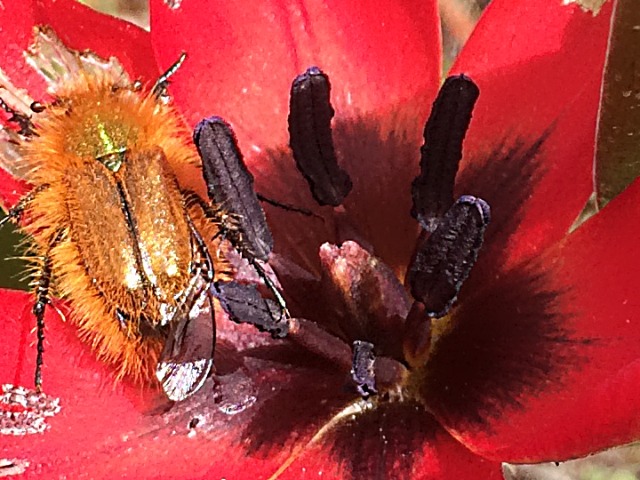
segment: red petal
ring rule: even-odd
[[[461,167],[465,193],[481,196],[490,194],[495,198],[485,198],[491,205],[495,221],[505,216],[509,235],[517,225],[517,231],[495,246],[494,252],[508,251],[501,260],[509,266],[540,251],[562,237],[582,209],[593,188],[592,170],[596,120],[612,2],[608,2],[596,18],[575,5],[563,6],[561,2],[537,2],[497,0],[490,5],[454,67],[452,72],[464,72],[476,81],[480,88],[480,96],[464,147],[465,157]],[[531,176],[531,165],[515,166],[506,159],[505,165],[492,169],[493,175],[481,173],[505,155],[491,156],[503,146],[507,149],[520,139],[527,148],[543,137],[549,133],[534,161],[538,163],[536,172]],[[516,196],[521,196],[523,204],[515,212],[508,208],[498,208],[509,202],[515,203]],[[499,179],[514,173],[498,189]]]
[[[6,209],[15,204],[29,189],[28,185],[14,178],[2,169],[0,169],[0,206]]]
[[[438,84],[440,67],[439,28],[437,21],[437,2],[408,0],[373,6],[363,1],[312,0],[293,3],[272,0],[253,2],[250,7],[243,1],[220,2],[213,9],[207,0],[192,0],[172,10],[165,1],[152,1],[152,32],[155,50],[163,64],[169,64],[184,50],[190,55],[172,88],[172,93],[192,124],[211,114],[221,115],[231,122],[238,133],[243,151],[249,156],[266,147],[276,148],[287,144],[288,97],[292,80],[309,66],[318,65],[332,78],[332,99],[337,111],[347,108],[364,112],[379,111],[413,97],[419,93],[433,95]]]
[[[566,459],[635,440],[640,436],[640,390],[640,300],[637,287],[640,282],[640,254],[636,219],[640,217],[640,181],[636,181],[630,188],[564,241],[551,248],[539,260],[511,270],[484,291],[463,304],[455,314],[459,323],[453,331],[441,340],[429,365],[433,372],[427,390],[434,410],[450,431],[478,453],[507,461],[528,462]]]
[[[0,449],[4,457],[26,460],[36,469],[45,473],[57,469],[54,465],[54,454],[61,459],[80,454],[82,445],[89,451],[113,434],[115,418],[122,425],[135,425],[138,415],[126,399],[118,395],[108,395],[111,389],[105,369],[93,359],[91,354],[75,337],[69,325],[64,325],[50,308],[46,317],[44,368],[43,372],[45,392],[52,397],[60,397],[62,408],[60,413],[48,422],[52,427],[47,433],[23,436],[0,436]],[[0,363],[3,367],[0,373],[0,384],[8,383],[32,388],[35,356],[35,335],[31,331],[35,322],[31,314],[32,296],[22,292],[1,290],[0,312],[4,321],[1,326],[5,340],[0,351]]]
[[[60,398],[61,411],[48,421],[50,427],[45,433],[20,436],[0,435],[2,457],[27,466],[26,475],[41,478],[88,476],[92,478],[209,478],[223,476],[234,478],[268,478],[287,459],[296,441],[307,444],[311,433],[317,430],[313,420],[326,417],[347,399],[344,395],[322,395],[339,391],[335,380],[329,374],[303,367],[298,370],[272,368],[275,364],[254,359],[253,379],[248,377],[246,369],[219,345],[216,360],[220,377],[215,393],[210,382],[193,398],[153,414],[147,403],[153,393],[142,387],[115,387],[106,367],[95,360],[90,350],[77,339],[72,325],[63,323],[50,308],[46,317],[44,368],[44,388],[47,395]],[[5,340],[0,351],[0,384],[32,386],[35,356],[31,296],[23,292],[0,290],[1,335]],[[189,429],[194,418],[199,419],[199,424]],[[8,408],[0,404],[0,414]],[[329,462],[324,469],[333,468]]]

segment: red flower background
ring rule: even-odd
[[[24,467],[26,476],[98,478],[281,478],[501,478],[500,462],[532,462],[569,459],[639,438],[640,300],[637,293],[640,259],[634,220],[640,213],[640,186],[637,182],[571,235],[566,235],[593,190],[592,167],[597,109],[612,4],[608,4],[597,17],[556,1],[494,0],[451,71],[473,77],[481,93],[466,140],[456,192],[481,196],[491,205],[493,218],[480,259],[461,294],[456,328],[440,341],[428,364],[432,373],[422,394],[427,406],[400,401],[386,403],[315,435],[349,401],[332,366],[284,342],[261,340],[265,335],[220,321],[217,363],[219,376],[215,392],[210,380],[200,394],[162,413],[150,411],[147,392],[128,384],[114,387],[108,370],[78,341],[72,328],[51,311],[47,317],[44,381],[47,394],[60,398],[62,408],[43,435],[0,436],[0,456]],[[346,206],[351,226],[365,234],[378,256],[396,272],[404,273],[416,240],[417,226],[410,216],[410,183],[417,172],[421,131],[440,81],[440,43],[436,1],[397,1],[371,9],[365,2],[307,1],[293,6],[287,2],[224,2],[211,13],[202,1],[186,1],[174,10],[160,1],[152,1],[151,34],[67,0],[6,3],[0,14],[1,69],[35,98],[46,98],[44,83],[22,60],[34,25],[50,24],[69,47],[117,56],[131,76],[151,81],[184,50],[190,57],[170,87],[176,105],[190,125],[214,113],[232,122],[260,193],[301,206],[313,205],[302,181],[285,162],[288,95],[291,80],[310,65],[318,65],[331,76],[337,141],[346,168],[354,178],[354,192]],[[0,383],[31,385],[35,355],[30,295],[15,291],[2,291],[0,301],[2,339]],[[302,217],[294,231],[286,230],[290,213],[267,209],[280,263],[317,259],[320,244],[348,239]],[[14,202],[25,188],[3,173],[1,194],[5,204]],[[295,274],[281,277],[285,292],[295,297]]]

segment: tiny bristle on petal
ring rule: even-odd
[[[412,214],[428,232],[433,232],[437,226],[438,221],[453,203],[453,190],[459,163],[462,156],[462,144],[471,119],[472,111],[479,94],[479,89],[473,81],[464,75],[450,77],[444,82],[434,103],[424,130],[424,143],[421,148],[420,173],[412,183],[412,195],[413,201]]]
[[[332,137],[331,120],[335,113],[330,102],[330,84],[328,76],[316,67],[312,67],[295,79],[291,88],[289,122],[290,144],[297,167],[309,184],[314,198],[320,205],[339,206],[352,189],[352,182],[348,174],[339,167]]]
[[[419,246],[409,272],[408,279],[413,297],[424,304],[428,315],[437,318],[444,316],[452,306],[463,283],[466,279],[475,263],[484,238],[484,233],[490,220],[490,209],[488,204],[480,198],[465,195],[459,198],[444,215],[435,231]]]
[[[241,231],[242,245],[235,245],[257,259],[266,260],[273,247],[273,238],[266,221],[265,214],[258,200],[253,183],[253,177],[247,168],[237,145],[237,141],[231,127],[219,117],[211,117],[201,121],[196,127],[193,135],[195,144],[202,160],[203,172],[210,200],[216,205],[220,206],[229,214],[233,216],[234,225]]]

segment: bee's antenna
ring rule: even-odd
[[[172,75],[179,69],[187,57],[186,52],[182,52],[177,61],[168,68],[157,80],[152,90],[153,95],[155,95],[157,99],[163,100],[168,98],[167,93],[167,89],[170,82],[169,80]]]

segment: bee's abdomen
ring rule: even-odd
[[[116,307],[129,318],[136,319],[143,311],[146,318],[153,323],[159,320],[158,304],[172,301],[175,295],[183,290],[188,282],[191,257],[190,237],[181,195],[161,150],[136,152],[126,156],[122,168],[115,174],[98,161],[85,163],[84,167],[71,170],[67,175],[67,198],[71,238],[79,252],[87,274],[108,305]]]

